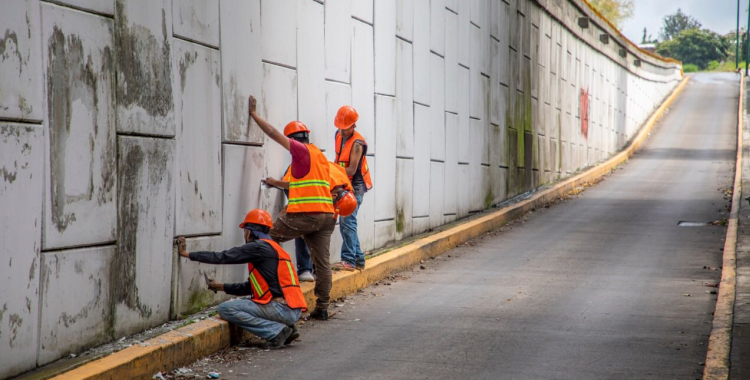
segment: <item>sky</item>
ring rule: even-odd
[[[736,28],[736,17],[737,0],[634,0],[635,6],[634,16],[625,22],[622,31],[630,40],[636,43],[640,43],[643,35],[643,27],[647,28],[649,34],[653,35],[653,38],[657,38],[662,25],[662,20],[664,16],[675,13],[677,9],[681,8],[683,12],[695,18],[702,23],[703,28],[707,28],[721,34],[725,34]],[[749,0],[741,0],[740,26],[747,25],[747,9]]]

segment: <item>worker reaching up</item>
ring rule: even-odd
[[[330,188],[336,214],[345,217],[350,215],[355,212],[357,206],[357,202],[353,192],[353,188],[344,168],[329,161]],[[309,251],[303,238],[295,238],[295,245],[297,265],[300,281],[314,281],[312,274],[313,267]],[[283,189],[289,198],[289,185],[292,180],[291,169],[291,164],[287,169],[283,178],[279,180],[269,177],[262,181],[276,188]],[[295,140],[295,132],[296,128],[285,128],[284,135]]]
[[[298,338],[299,334],[294,324],[298,321],[302,312],[307,308],[297,275],[293,268],[289,255],[268,234],[273,225],[271,217],[265,210],[256,209],[248,212],[243,222],[238,226],[244,230],[245,245],[220,252],[199,251],[193,252],[186,251],[185,237],[178,238],[178,251],[180,256],[198,262],[212,264],[248,264],[249,279],[245,283],[231,284],[219,283],[213,280],[208,283],[209,289],[239,296],[252,295],[251,299],[238,299],[225,302],[219,305],[218,311],[221,318],[242,328],[266,340],[268,348],[278,349]]]
[[[344,168],[351,181],[357,203],[356,209],[350,216],[342,217],[340,221],[340,229],[343,242],[341,252],[341,261],[333,266],[335,269],[346,270],[365,269],[365,257],[360,245],[357,230],[357,214],[365,193],[372,188],[372,182],[366,157],[367,149],[367,141],[355,130],[358,114],[352,106],[341,106],[333,123],[338,129],[335,136],[335,150],[336,156],[335,163]]]
[[[314,292],[317,298],[315,309],[309,314],[312,319],[327,320],[331,286],[330,245],[331,235],[335,227],[334,207],[330,189],[330,178],[328,161],[321,151],[306,138],[302,136],[298,139],[291,139],[280,132],[256,113],[257,100],[250,95],[249,113],[264,133],[291,153],[292,158],[291,169],[292,179],[289,186],[289,199],[286,211],[281,213],[275,221],[270,234],[271,238],[278,242],[285,242],[302,236],[311,250],[311,256],[316,268]],[[291,121],[286,128],[302,127],[305,125],[298,121]],[[309,134],[301,130],[301,134]]]

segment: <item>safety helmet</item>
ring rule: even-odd
[[[253,224],[263,226],[270,228],[274,227],[272,219],[270,215],[267,211],[260,209],[253,209],[247,213],[245,218],[243,222],[239,224],[240,228],[244,229],[247,224]]]
[[[356,209],[357,205],[357,201],[353,193],[347,190],[340,194],[334,202],[334,206],[336,210],[336,213],[344,217],[352,215]]]
[[[284,131],[284,135],[288,137],[293,134],[301,132],[310,133],[310,131],[307,126],[303,123],[299,121],[291,121],[285,126]]]
[[[347,129],[357,122],[358,118],[358,113],[353,107],[349,106],[340,107],[334,120],[334,125],[339,129]]]

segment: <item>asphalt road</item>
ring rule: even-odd
[[[346,300],[333,320],[304,324],[301,341],[281,351],[236,348],[193,366],[194,371],[215,370],[225,379],[594,379],[690,379],[701,378],[716,295],[710,294],[720,277],[720,262],[725,231],[724,226],[679,227],[679,221],[707,222],[726,219],[728,202],[721,191],[732,187],[738,84],[734,74],[696,74],[633,160],[599,184],[573,198],[529,215],[527,219],[453,250],[398,279],[385,281]]]

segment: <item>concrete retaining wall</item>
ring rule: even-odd
[[[171,239],[186,234],[193,249],[224,249],[242,242],[237,224],[248,209],[261,206],[277,214],[284,206],[283,193],[258,187],[261,177],[280,177],[290,160],[287,152],[267,140],[247,114],[247,96],[257,95],[262,116],[280,128],[298,118],[312,129],[312,140],[333,160],[333,118],[339,106],[350,103],[361,113],[358,127],[369,143],[368,156],[376,187],[366,195],[359,217],[361,243],[365,251],[440,226],[603,160],[625,144],[681,77],[680,65],[642,54],[579,0],[221,0],[55,0],[6,0],[0,17],[0,280],[0,378],[6,378],[101,343],[142,330],[226,299],[202,288],[203,272],[228,282],[244,280],[246,268],[214,268],[172,260]],[[331,261],[337,261],[342,238],[335,232]]]

